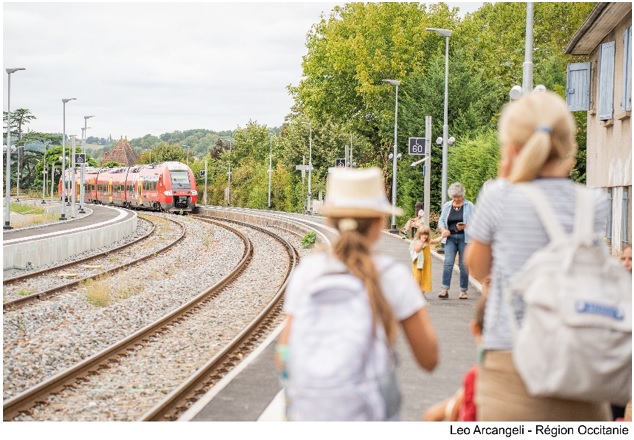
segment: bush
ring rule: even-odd
[[[303,237],[301,244],[302,248],[306,249],[311,247],[315,244],[316,240],[316,234],[313,230]]]

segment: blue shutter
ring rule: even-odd
[[[567,72],[567,90],[566,94],[567,104],[570,111],[589,111],[590,95],[590,82],[591,62],[585,62],[583,63],[573,63],[568,65]]]
[[[614,96],[614,74],[615,52],[615,42],[601,44],[600,57],[598,114],[600,120],[609,120],[613,118]]]
[[[632,56],[631,51],[631,38],[632,28],[631,26],[624,32],[624,39],[623,70],[623,86],[621,108],[625,111],[631,111],[631,60]]]

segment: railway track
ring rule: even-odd
[[[86,381],[90,382],[136,354],[177,329],[182,332],[183,326],[217,297],[221,291],[236,281],[253,257],[253,247],[244,235],[237,232],[245,241],[244,253],[240,262],[233,271],[219,282],[169,314],[102,351],[9,399],[4,402],[4,420],[12,420],[21,415],[34,414],[34,408],[38,407],[45,411],[51,400],[56,401],[61,395],[74,389],[80,389]],[[169,394],[169,398],[157,405],[140,419],[147,420],[170,420],[197,394],[212,386],[215,381],[257,343],[259,339],[279,317],[281,310],[281,299],[283,290],[281,287],[258,316],[223,349],[192,375],[200,378],[188,380],[186,385],[177,386]],[[297,253],[290,244],[284,243],[292,263],[288,265],[285,277],[286,280],[298,258]]]
[[[146,221],[150,221],[152,227],[148,233],[131,242],[125,244],[115,249],[111,249],[98,254],[53,267],[12,278],[3,281],[3,310],[9,310],[26,305],[35,301],[47,299],[59,293],[78,286],[89,281],[125,270],[171,248],[184,239],[186,235],[185,229],[180,222],[167,218],[168,222],[177,230],[174,237],[165,245],[144,252],[138,247],[156,233],[157,223],[164,220],[154,217],[154,221],[149,220],[150,216],[142,216]],[[46,284],[51,287],[32,293],[33,284]],[[169,228],[165,227],[162,232],[164,235]]]

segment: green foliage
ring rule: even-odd
[[[407,156],[408,137],[425,137],[425,116],[432,117],[431,160],[425,165],[431,179],[431,216],[438,214],[441,199],[442,149],[434,141],[442,135],[444,119],[445,59],[445,38],[425,30],[429,27],[451,29],[453,33],[449,40],[448,134],[457,140],[448,150],[448,184],[458,180],[466,187],[468,197],[474,201],[483,183],[496,176],[500,150],[495,132],[500,111],[508,100],[511,87],[522,83],[526,26],[526,3],[508,2],[484,3],[480,9],[461,19],[456,10],[443,3],[383,2],[374,3],[355,2],[337,6],[306,31],[306,55],[302,58],[302,81],[287,88],[294,102],[282,126],[271,128],[251,120],[233,130],[217,131],[198,129],[144,136],[130,141],[144,163],[175,160],[188,163],[196,176],[201,204],[205,185],[209,204],[227,205],[230,169],[232,205],[257,208],[268,208],[269,165],[271,169],[271,208],[299,213],[305,210],[309,175],[295,168],[312,160],[311,187],[314,200],[324,195],[328,170],[338,158],[344,158],[345,146],[351,146],[353,161],[360,167],[378,166],[384,172],[387,197],[392,198],[392,161],[388,156],[393,150],[394,138],[396,87],[381,81],[387,79],[398,80],[397,150],[403,157],[398,163],[397,204],[407,210],[400,223],[413,215],[414,203],[423,200],[423,166],[410,167],[419,156]],[[566,87],[566,64],[582,60],[564,54],[563,49],[597,3],[573,2],[539,2],[534,4],[533,81],[563,95]],[[12,130],[26,148],[13,158],[21,164],[21,188],[41,188],[44,141],[51,141],[45,160],[59,167],[61,135],[30,132],[23,135],[24,127],[35,117],[25,108],[12,112]],[[585,182],[586,114],[580,112],[575,114],[579,130],[577,164],[571,175],[574,180]],[[12,183],[16,180],[16,167],[12,167]],[[206,161],[208,174],[200,176]],[[103,146],[106,139],[96,139]]]
[[[500,158],[500,147],[496,131],[491,129],[486,129],[478,133],[471,139],[465,141],[453,147],[448,154],[448,185],[454,182],[460,182],[464,186],[466,191],[465,198],[473,202],[476,201],[480,190],[486,181],[491,179],[495,179],[498,173],[498,165]]]
[[[123,167],[124,165],[124,164],[117,162],[113,161],[109,161],[107,162],[103,162],[101,166],[105,168],[112,168]]]
[[[316,240],[316,234],[313,230],[304,236],[301,242],[301,244],[302,248],[306,249],[311,247],[315,244]]]

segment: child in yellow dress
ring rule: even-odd
[[[431,251],[430,250],[430,244],[438,243],[442,241],[442,237],[438,237],[434,239],[431,238],[431,229],[426,225],[419,227],[410,245],[410,255],[412,259],[412,272],[414,277],[417,281],[423,294],[432,291]]]

